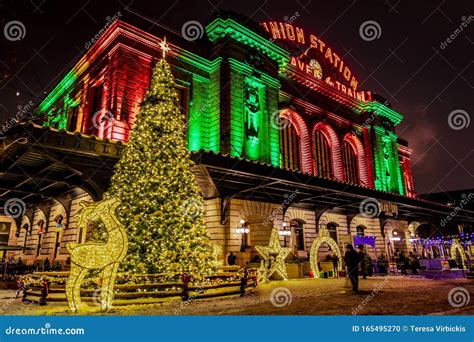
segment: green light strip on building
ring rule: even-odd
[[[226,37],[230,37],[246,45],[256,49],[270,58],[278,62],[280,65],[288,63],[289,59],[289,53],[269,40],[259,35],[233,20],[229,18],[226,19],[218,18],[206,26],[206,32],[212,43],[219,39]]]
[[[390,192],[395,192],[404,195],[404,189],[398,154],[397,141],[398,137],[395,133],[388,131],[381,127],[373,126],[375,132],[374,151],[374,165],[376,178],[375,181],[375,188],[378,190]]]
[[[360,103],[367,112],[371,112],[377,115],[378,116],[384,117],[391,121],[394,125],[397,125],[403,120],[404,116],[395,111],[378,102],[372,101],[365,103]]]

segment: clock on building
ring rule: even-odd
[[[323,73],[322,68],[319,62],[315,59],[311,59],[309,63],[314,72],[314,76],[317,78],[321,80],[323,76]]]

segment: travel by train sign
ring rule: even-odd
[[[308,34],[301,28],[295,26],[287,22],[279,22],[273,21],[271,22],[262,22],[261,24],[266,31],[271,34],[274,41],[281,40],[296,44],[302,47],[305,52],[300,56],[292,56],[289,63],[296,68],[315,78],[323,81],[349,96],[364,102],[371,100],[371,96],[370,92],[360,91],[358,89],[359,82],[352,71],[339,54],[335,52],[332,48],[319,38],[313,34]],[[338,77],[334,77],[325,73],[320,63],[323,58],[325,64],[330,66],[332,70]],[[311,50],[317,53],[319,60],[317,58],[308,57],[308,53]],[[304,59],[300,57],[304,56],[309,58]]]

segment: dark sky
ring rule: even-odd
[[[2,33],[0,38],[0,113],[3,119],[17,114],[19,105],[24,105],[31,101],[36,104],[82,54],[85,45],[107,22],[107,18],[121,11],[125,20],[130,14],[123,10],[125,6],[179,32],[186,21],[196,20],[204,24],[216,7],[232,10],[250,17],[257,21],[295,19],[293,23],[320,37],[342,55],[362,82],[360,88],[374,91],[389,99],[394,109],[406,116],[397,131],[415,151],[412,158],[415,184],[418,193],[474,188],[474,153],[473,147],[474,123],[466,124],[474,114],[474,16],[474,4],[473,0],[457,1],[408,1],[404,0],[342,1],[337,0],[327,1],[306,0],[284,1],[243,0],[235,1],[183,1],[141,1],[135,0],[93,1],[0,0],[0,14]],[[4,26],[12,20],[20,21],[25,27],[24,38],[11,43],[4,34]],[[363,40],[359,32],[360,25],[369,20],[377,22],[381,29],[380,38],[370,41]],[[449,124],[449,115],[454,111],[453,117],[461,119],[454,128],[467,127],[453,130]],[[454,33],[454,40],[442,49],[440,45]],[[462,26],[462,32],[454,32]]]

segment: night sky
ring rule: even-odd
[[[196,20],[204,25],[209,16],[218,8],[229,9],[252,18],[257,22],[273,20],[288,20],[321,38],[345,59],[361,82],[359,88],[373,91],[387,98],[392,104],[392,108],[405,116],[405,120],[398,126],[397,133],[409,142],[409,146],[415,150],[412,158],[415,186],[418,193],[435,192],[470,188],[474,188],[474,152],[473,145],[474,122],[466,127],[474,113],[474,52],[474,16],[474,4],[473,0],[457,1],[338,1],[317,1],[313,0],[281,1],[246,0],[232,1],[140,1],[136,0],[94,1],[0,0],[0,14],[2,33],[0,37],[0,112],[2,120],[17,114],[19,106],[38,102],[84,53],[84,45],[107,23],[107,19],[120,11],[124,21],[132,14],[123,8],[127,7],[179,33],[187,21]],[[25,35],[21,40],[12,42],[6,39],[3,27],[12,20],[20,21],[25,26]],[[360,25],[369,20],[377,22],[381,29],[380,37],[371,41],[363,40],[359,32]],[[457,110],[453,115],[460,120],[450,127],[448,118],[450,113]],[[443,43],[453,34],[452,43]],[[462,26],[462,31],[454,32]]]

